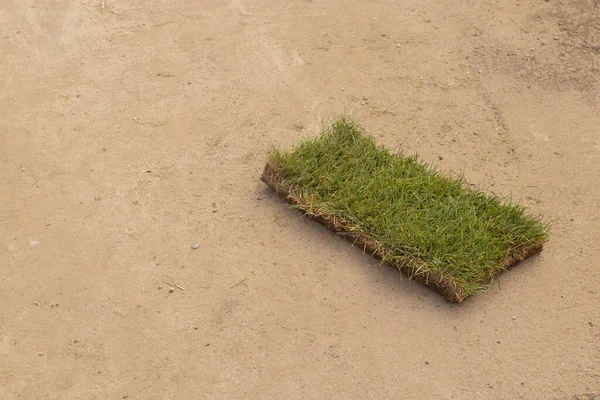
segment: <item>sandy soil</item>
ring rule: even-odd
[[[3,0],[0,13],[0,399],[571,399],[600,396],[600,5],[598,0],[421,1],[259,0],[210,1]],[[414,152],[450,171],[464,170],[469,181],[489,191],[513,197],[555,222],[553,236],[543,252],[505,274],[488,292],[458,305],[448,304],[438,295],[369,258],[322,227],[287,208],[259,181],[269,144],[287,146],[318,131],[320,120],[344,112],[353,114],[382,144]],[[185,287],[170,292],[167,282]]]

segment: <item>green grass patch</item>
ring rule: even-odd
[[[418,157],[392,153],[380,146],[355,123],[344,118],[327,125],[319,137],[301,142],[289,152],[273,148],[269,151],[267,163],[261,179],[293,206],[356,244],[371,254],[407,273],[410,277],[438,290],[450,301],[458,302],[485,289],[497,273],[541,250],[548,237],[548,227],[545,222],[528,214],[523,207],[510,201],[469,187],[462,176],[450,176],[420,161]]]

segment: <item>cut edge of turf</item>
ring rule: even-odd
[[[367,236],[352,231],[350,227],[329,215],[315,215],[306,211],[308,205],[301,200],[301,196],[297,196],[285,182],[284,178],[280,176],[268,160],[260,179],[276,192],[279,197],[288,203],[295,206],[308,217],[325,226],[330,230],[363,249],[363,251],[380,260],[385,258],[386,250]],[[460,303],[471,295],[465,293],[452,277],[441,275],[437,271],[415,267],[414,261],[423,261],[419,259],[405,260],[398,259],[387,263],[406,275],[412,280],[419,282],[443,295],[449,302]],[[545,241],[541,241],[524,247],[516,248],[500,263],[501,268],[496,270],[484,284],[488,285],[493,282],[495,276],[503,270],[508,269],[529,257],[541,251]]]

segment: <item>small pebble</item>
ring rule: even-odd
[[[559,36],[554,36],[553,39],[555,40],[559,40]]]
[[[176,290],[175,289],[171,287],[169,290],[169,293],[172,293]]]
[[[43,356],[43,354],[45,353],[42,352],[38,353],[38,356]]]
[[[39,302],[36,301],[32,303],[35,305],[38,306],[40,305]]]
[[[200,247],[201,243],[200,244],[199,242],[194,244],[190,247],[193,249],[198,249]]]
[[[517,317],[516,316],[512,316],[512,319],[515,320],[516,320]]]
[[[547,45],[547,42],[544,40],[542,40],[540,41],[541,45]]]
[[[400,48],[401,46],[400,42],[399,44],[398,42],[396,45],[397,48]]]

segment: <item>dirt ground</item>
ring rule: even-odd
[[[63,1],[3,0],[0,13],[0,399],[567,399],[600,397],[600,1],[596,0],[467,0],[343,1],[339,0],[127,1],[104,0]],[[488,292],[456,305],[372,259],[340,238],[288,208],[259,181],[269,144],[288,145],[318,132],[320,120],[348,112],[384,145],[416,153],[446,170],[464,171],[468,180],[487,191],[511,196],[554,222],[553,235],[543,252],[503,275]]]

